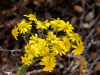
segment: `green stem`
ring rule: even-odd
[[[33,35],[30,31],[29,34]]]
[[[26,75],[27,70],[27,66],[23,64],[18,71],[17,75]]]

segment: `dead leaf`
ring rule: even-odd
[[[100,33],[100,27],[97,27],[96,31],[99,33]]]
[[[87,68],[88,62],[83,56],[79,55],[74,57],[76,58],[76,59],[80,61],[81,65],[80,63],[80,72],[82,75],[86,74],[87,70],[88,72],[88,66]]]
[[[80,13],[82,13],[84,11],[82,7],[77,5],[75,5],[74,8],[74,10]]]
[[[74,65],[72,66],[71,71],[72,72],[79,67],[80,63],[81,65],[80,61],[75,59],[74,61]]]
[[[100,70],[100,64],[96,64],[96,65],[93,70],[96,71]]]
[[[33,4],[41,6],[40,5],[40,1],[38,0],[34,0],[33,3]]]
[[[74,16],[73,18],[72,16],[71,23],[73,25],[74,25],[78,19],[76,19],[78,18]]]
[[[81,55],[77,55],[79,56],[75,56],[75,59],[79,60],[83,65],[83,63],[87,63],[89,62],[85,59],[86,58]]]
[[[97,6],[100,6],[100,0],[94,0]]]
[[[89,23],[82,23],[83,28],[90,28],[90,27]]]
[[[82,23],[82,26],[85,28],[91,28],[94,24],[95,26],[95,24],[98,20],[100,17],[100,12],[96,18],[91,20],[90,23]]]
[[[7,63],[9,64],[12,64],[13,62],[10,58],[6,57],[4,57],[3,56],[2,61]]]
[[[94,60],[99,56],[95,53],[93,51],[90,55],[90,57]]]
[[[0,75],[6,75],[1,69],[0,70]]]
[[[93,12],[89,12],[86,16],[86,21],[91,21],[94,17],[94,13]]]

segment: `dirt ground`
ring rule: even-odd
[[[77,33],[79,33],[80,37],[81,36],[84,43],[85,48],[83,54],[78,56],[74,56],[70,53],[69,53],[64,56],[60,57],[58,55],[57,60],[57,65],[53,71],[54,72],[48,73],[50,72],[44,72],[41,70],[41,66],[38,65],[38,61],[34,64],[28,67],[27,71],[27,75],[100,75],[100,0],[0,0],[0,75],[16,75],[18,70],[17,66],[15,65],[21,65],[21,58],[20,58],[24,53],[23,47],[25,44],[25,42],[21,36],[17,37],[20,39],[17,41],[15,40],[11,33],[11,31],[17,23],[21,21],[24,18],[23,15],[32,13],[36,15],[39,20],[49,20],[52,18],[57,19],[57,17],[65,21],[70,21],[73,26],[74,26],[76,34]],[[36,33],[37,32],[35,28],[33,26],[32,33]],[[29,35],[26,35],[27,39],[29,39]]]

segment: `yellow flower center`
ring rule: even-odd
[[[37,39],[36,38],[35,43],[39,43],[39,40]]]
[[[45,26],[45,22],[42,22],[42,26]]]
[[[61,21],[59,20],[58,19],[56,23],[58,24],[61,24]]]
[[[50,56],[50,53],[47,53],[47,56]]]
[[[64,29],[68,29],[68,26],[66,25],[65,24]]]
[[[33,49],[32,49],[28,52],[33,53],[36,51]]]
[[[51,63],[49,61],[46,66],[47,66],[47,68],[51,67]]]
[[[27,27],[26,24],[22,24],[22,28],[26,28]]]
[[[60,52],[61,48],[59,45],[55,48],[57,48],[57,50],[59,50]]]
[[[78,50],[77,48],[78,51],[82,50],[82,46],[78,46]]]
[[[13,31],[13,35],[16,35],[18,33],[15,31]]]
[[[26,58],[23,59],[24,62],[28,62],[28,59]]]
[[[55,38],[53,37],[51,37],[51,40],[55,40]]]

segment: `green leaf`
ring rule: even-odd
[[[33,61],[32,59],[32,64],[33,64],[40,59],[34,59]]]
[[[18,71],[17,75],[26,75],[27,70],[27,66],[23,64]]]
[[[26,75],[27,70],[27,66],[23,64],[20,68],[18,65],[15,66],[19,69],[17,75]],[[39,59],[35,59],[32,61],[32,65],[33,64]]]
[[[16,65],[16,68],[19,69],[20,69],[20,67],[17,63]]]

